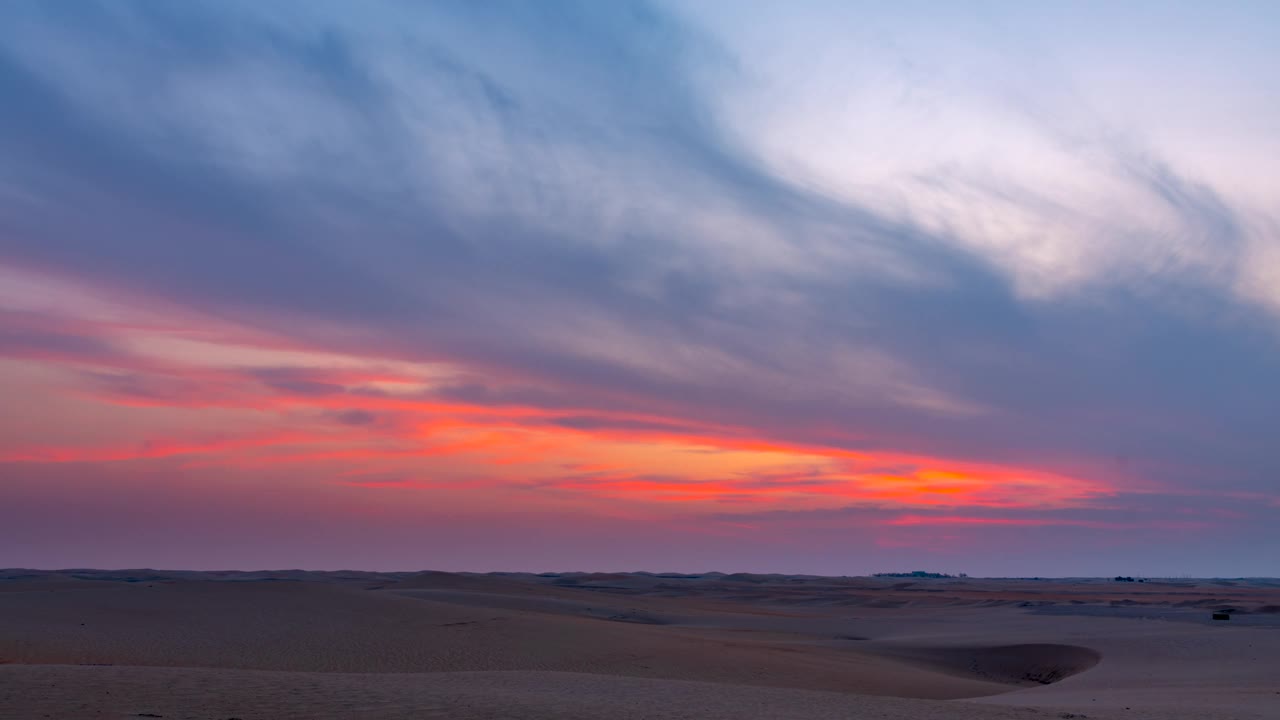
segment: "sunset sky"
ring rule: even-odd
[[[0,10],[0,567],[66,567],[734,571],[846,574],[923,569],[986,575],[1280,575],[1280,3],[976,3],[744,2],[480,2],[14,1]]]

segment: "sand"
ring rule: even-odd
[[[0,571],[0,718],[429,718],[794,718],[1280,718],[1280,615],[1266,609],[1280,603],[1280,588],[1266,581],[1145,583],[1057,581],[829,579],[767,576],[662,578],[646,575],[493,576],[439,573],[204,573],[137,571]],[[1228,607],[1237,614],[1229,623],[1208,620],[1211,609]]]

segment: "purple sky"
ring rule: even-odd
[[[0,8],[0,495],[0,566],[745,571],[841,574],[926,569],[986,575],[1280,575],[1280,175],[1280,14],[1272,3],[1008,3],[690,2],[18,2]]]

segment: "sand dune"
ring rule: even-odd
[[[0,719],[15,720],[46,716],[60,718],[121,718],[158,717],[188,720],[335,720],[352,718],[481,720],[554,718],[558,720],[642,720],[771,718],[777,720],[1054,720],[1072,715],[1050,710],[972,706],[944,702],[726,684],[550,672],[461,672],[424,674],[385,674],[295,673],[230,670],[117,667],[0,666]],[[1088,718],[1150,720],[1168,716],[1133,712],[1110,716],[1089,714]]]
[[[1006,689],[986,680],[925,671],[912,672],[909,664],[872,654],[853,653],[817,646],[797,646],[786,637],[748,637],[730,631],[641,625],[583,617],[459,605],[317,583],[184,582],[173,584],[143,584],[122,588],[32,594],[10,593],[0,598],[1,659],[19,663],[131,665],[337,672],[424,672],[506,670],[545,670],[699,680],[933,698],[975,697]]]
[[[0,573],[0,717],[126,717],[139,711],[185,717],[361,717],[353,704],[378,709],[378,717],[799,717],[798,707],[830,717],[1061,717],[1062,713],[1125,717],[1175,717],[1193,707],[1200,717],[1262,718],[1280,706],[1280,687],[1266,662],[1280,657],[1280,631],[1071,614],[1048,616],[1010,602],[974,604],[971,594],[1010,592],[999,583],[968,582],[949,603],[947,586],[922,605],[900,600],[913,584],[882,584],[887,608],[841,600],[877,591],[835,579],[655,578],[632,583],[609,576],[559,584],[556,577],[423,573],[373,574],[269,573],[249,574],[131,573]],[[609,697],[648,694],[685,698],[678,705],[629,702],[624,716]],[[1097,589],[1062,583],[1069,598]],[[209,696],[226,703],[224,712],[198,698]],[[1110,608],[1111,597],[1087,607]],[[803,594],[825,602],[795,602]]]

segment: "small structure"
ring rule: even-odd
[[[1230,614],[1226,612],[1214,612],[1212,615],[1212,619],[1216,621],[1223,621],[1230,620]]]

